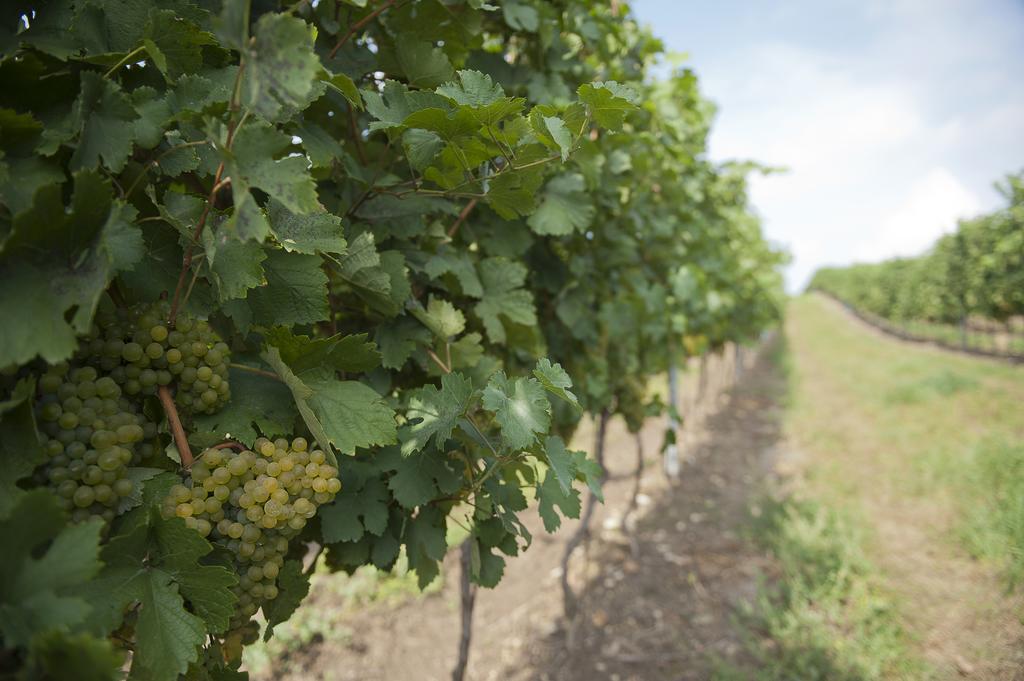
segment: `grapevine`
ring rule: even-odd
[[[0,674],[70,678],[199,679],[240,679],[241,648],[285,622],[300,606],[314,568],[349,572],[367,564],[390,571],[402,556],[424,587],[439,577],[453,524],[470,531],[461,548],[466,608],[461,670],[469,653],[473,589],[497,585],[507,564],[533,541],[523,513],[537,512],[551,532],[600,500],[601,452],[575,451],[567,444],[583,418],[623,418],[634,433],[663,407],[647,397],[647,380],[692,356],[753,339],[780,318],[780,254],[766,243],[747,204],[746,178],[756,165],[711,163],[704,153],[712,109],[685,68],[656,83],[648,76],[663,47],[619,4],[548,0],[268,3],[71,0],[4,7],[0,69],[0,310],[8,322],[0,333],[0,531],[10,548],[3,569]]]

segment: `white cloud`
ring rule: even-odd
[[[876,261],[895,256],[914,256],[926,251],[939,237],[954,230],[958,219],[976,214],[983,209],[979,199],[969,190],[946,168],[934,167],[912,185],[903,204],[882,219],[872,238],[864,241],[857,255],[857,260]]]

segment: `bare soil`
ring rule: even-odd
[[[665,424],[655,421],[641,433],[647,462],[634,532],[636,553],[621,526],[634,483],[636,441],[620,421],[613,421],[608,430],[606,503],[595,511],[593,538],[573,562],[571,577],[580,596],[580,611],[571,623],[562,616],[559,564],[563,548],[577,523],[568,521],[559,532],[549,535],[534,521],[534,543],[524,555],[509,560],[504,579],[496,589],[478,592],[468,680],[709,679],[717,659],[743,665],[746,654],[736,622],[737,609],[756,595],[758,574],[771,566],[743,535],[752,501],[759,497],[780,433],[779,397],[784,384],[778,371],[764,355],[743,371],[738,386],[706,401],[709,414],[698,427],[688,425],[684,466],[678,482],[670,485],[662,472],[659,455]],[[445,567],[446,582],[440,592],[392,606],[373,605],[345,617],[345,630],[287,655],[265,677],[277,680],[435,680],[450,678],[459,636],[457,551],[450,554]],[[332,608],[328,591],[314,591],[303,608]],[[733,369],[722,361],[708,388],[727,385]],[[593,436],[592,427],[579,432],[578,446],[587,446]]]

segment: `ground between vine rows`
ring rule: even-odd
[[[605,521],[616,519],[627,506],[635,460],[634,440],[618,419],[609,429],[607,502],[595,515],[596,540],[590,544],[586,575],[574,581],[583,588],[581,615],[570,628],[562,621],[557,565],[574,523],[549,536],[534,522],[535,544],[523,556],[509,561],[504,581],[495,589],[479,592],[468,679],[548,679],[562,681],[590,679],[709,679],[716,658],[743,665],[746,654],[734,621],[739,604],[755,597],[758,572],[769,568],[768,561],[743,536],[750,507],[761,494],[780,432],[778,401],[785,384],[764,351],[738,386],[720,398],[716,411],[694,435],[681,481],[673,489],[666,485],[658,462],[664,422],[653,418],[643,433],[648,465],[642,489],[650,500],[637,523],[640,551],[634,561],[624,535]],[[370,606],[346,616],[337,635],[320,637],[279,659],[256,679],[295,680],[448,679],[459,635],[456,553],[445,564],[446,583],[441,592],[395,606]],[[314,591],[304,608],[334,608],[329,593]],[[577,446],[586,446],[593,437],[590,427],[579,432]]]

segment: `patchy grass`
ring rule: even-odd
[[[721,666],[714,677],[719,681],[755,678],[764,681],[799,679],[807,681],[857,681],[865,679],[911,678],[920,673],[920,666],[908,653],[904,634],[895,615],[892,600],[877,583],[877,571],[864,552],[864,526],[823,505],[809,501],[768,501],[753,524],[756,541],[770,552],[777,562],[779,572],[770,584],[762,586],[756,603],[741,615],[748,632],[748,647],[758,663],[755,672]]]
[[[964,660],[983,677],[999,678],[1020,628],[1020,595],[1006,596],[1006,588],[1024,581],[1024,368],[901,343],[869,331],[824,299],[802,296],[790,304],[786,338],[775,361],[789,381],[784,418],[789,458],[786,487],[790,495],[755,524],[755,536],[777,560],[778,574],[769,576],[756,606],[742,619],[759,665],[755,679],[955,679]],[[718,679],[750,678],[750,671],[722,669]]]

